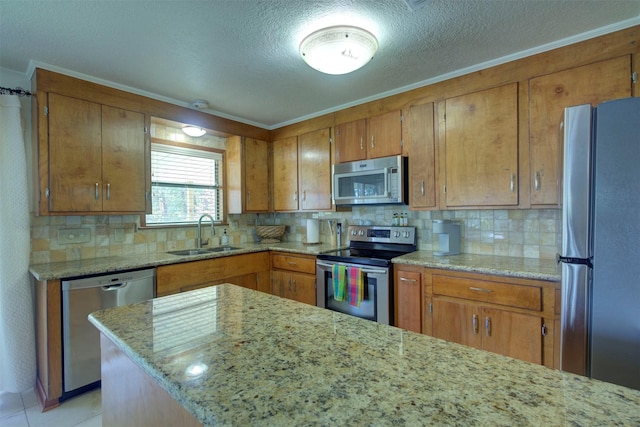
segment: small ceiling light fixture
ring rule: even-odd
[[[374,35],[363,29],[351,26],[333,26],[316,31],[304,38],[300,45],[299,51],[305,62],[314,69],[327,74],[338,75],[349,73],[359,69],[370,61],[377,51],[378,43]]]
[[[193,137],[200,137],[206,134],[206,130],[202,128],[194,126],[186,126],[182,128],[182,131],[187,135]]]

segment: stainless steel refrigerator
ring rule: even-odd
[[[564,131],[563,226],[562,252],[558,258],[562,263],[561,360],[561,369],[640,390],[640,98],[627,98],[599,104],[595,109],[586,104],[565,109]]]

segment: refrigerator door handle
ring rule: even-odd
[[[559,254],[556,255],[556,260],[557,264],[562,263],[572,264],[585,265],[591,268],[593,267],[591,259],[587,258],[582,258],[568,257],[562,256]]]

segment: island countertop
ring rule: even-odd
[[[89,320],[126,355],[204,425],[506,425],[537,425],[554,426],[577,425],[640,425],[640,391],[585,378],[308,305],[232,285],[226,284],[92,313]]]

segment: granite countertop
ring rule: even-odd
[[[313,255],[335,251],[347,247],[327,244],[309,245],[299,242],[280,242],[282,243],[232,245],[238,249],[221,252],[212,252],[194,255],[175,255],[164,252],[144,254],[134,254],[126,256],[109,257],[63,262],[59,262],[31,265],[29,270],[36,280],[50,280],[83,276],[95,274],[101,274],[119,271],[137,269],[214,258],[273,250],[293,253]]]
[[[522,426],[611,425],[640,425],[640,391],[589,379],[335,312],[231,285],[226,284],[92,313],[89,320],[200,422],[206,425],[462,425]]]
[[[463,254],[452,256],[434,256],[432,251],[417,251],[393,259],[394,263],[414,265],[425,267],[506,276],[557,282],[561,281],[561,269],[554,260],[544,260],[532,258],[524,258],[490,255]]]

